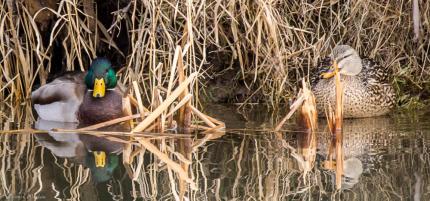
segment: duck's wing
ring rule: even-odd
[[[330,57],[326,57],[320,60],[319,61],[316,68],[315,68],[311,71],[310,80],[311,86],[314,86],[322,79],[320,75],[329,71],[331,67],[331,61]]]
[[[395,91],[392,85],[393,74],[391,69],[382,66],[373,60],[368,58],[362,59],[363,64],[363,68],[360,74],[361,78],[366,85],[368,91],[373,99],[372,101],[378,103],[382,106],[387,107],[393,107],[395,103]]]
[[[363,58],[362,60],[362,64],[363,68],[361,73],[359,75],[364,81],[364,83],[372,84],[380,84],[378,85],[385,84],[390,84],[392,80],[392,73],[391,69],[382,66],[374,60],[370,58]]]
[[[75,73],[71,74],[67,74],[63,76],[58,78],[47,84],[42,86],[36,90],[32,92],[31,98],[34,105],[34,107],[40,118],[51,121],[68,122],[77,122],[77,117],[76,113],[81,103],[86,90],[84,82],[83,83],[84,73]]]

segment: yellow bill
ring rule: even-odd
[[[97,79],[99,78],[95,78],[94,85],[93,93],[93,97],[104,97],[105,95],[106,88],[105,83],[103,78]]]
[[[95,164],[97,168],[100,167],[102,168],[105,167],[106,163],[106,153],[103,151],[95,151],[93,152],[95,160]]]
[[[331,72],[322,73],[321,76],[322,78],[327,79],[328,79],[334,76],[336,73],[335,71],[329,71]]]
[[[337,63],[335,60],[333,63],[333,66],[330,67],[330,71],[325,73],[322,73],[321,76],[322,78],[327,79],[328,79],[334,76],[338,72],[338,68]]]

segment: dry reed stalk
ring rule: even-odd
[[[315,98],[313,94],[309,88],[308,88],[306,83],[304,79],[302,81],[303,88],[303,92],[306,98],[305,99],[301,107],[301,112],[300,112],[302,120],[305,124],[306,128],[310,129],[312,133],[313,132],[316,131],[317,127],[318,119],[318,114],[317,114]]]
[[[342,177],[344,174],[344,162],[343,143],[343,137],[341,132],[337,134],[336,139],[335,145],[336,161],[336,171],[335,169],[336,175],[336,188],[339,189],[341,188],[342,178]]]
[[[167,106],[166,110],[161,113],[159,117],[156,118],[153,125],[155,126],[154,129],[154,131],[162,133],[165,131],[164,126],[165,128],[164,119],[165,113],[167,112],[168,108]],[[161,92],[157,87],[153,95],[154,99],[151,106],[153,108],[157,108],[163,100],[161,94]]]
[[[194,141],[192,146],[192,150],[193,152],[197,151],[198,148],[201,147],[206,144],[206,142],[216,139],[220,138],[226,134],[225,132],[211,132],[207,134],[202,138]]]
[[[130,99],[127,95],[126,97],[122,98],[123,113],[128,116],[133,115],[132,113],[132,109]],[[131,118],[129,121],[129,128],[132,129],[133,129],[134,125],[133,121]]]
[[[168,117],[172,116],[175,112],[181,108],[186,104],[187,104],[189,100],[192,100],[190,99],[194,96],[191,94],[186,95],[174,108],[172,108],[166,116],[167,117]]]
[[[202,113],[206,118],[214,123],[219,125],[223,125],[225,129],[225,123],[219,120],[207,115],[203,113]]]
[[[158,106],[152,113],[136,126],[132,131],[133,132],[138,132],[143,130],[149,126],[162,112],[166,110],[171,103],[183,92],[194,79],[197,75],[197,73],[192,73],[189,77],[172,92],[170,96],[166,98],[167,99]]]
[[[297,109],[301,107],[301,113],[300,113],[303,120],[306,124],[308,128],[309,128],[313,131],[315,131],[317,127],[317,123],[318,115],[316,109],[315,97],[314,96],[304,79],[302,81],[302,88],[300,91],[296,100],[290,107],[290,111],[277,125],[274,130],[276,132],[280,130],[285,123],[294,113]]]
[[[138,109],[140,113],[142,119],[144,119],[145,115],[145,110],[142,102],[141,95],[138,85],[139,84],[135,81],[133,81],[133,87],[137,101]]]
[[[333,66],[335,73],[335,86],[336,96],[335,109],[333,113],[330,104],[329,105],[327,118],[330,131],[333,135],[334,139],[332,140],[332,144],[330,148],[329,156],[332,156],[333,150],[336,155],[336,163],[335,167],[336,181],[336,188],[339,189],[341,188],[341,184],[343,172],[343,163],[344,159],[343,148],[343,136],[342,132],[343,114],[343,83],[341,82],[339,70],[336,61]],[[330,167],[334,165],[330,165],[330,161],[325,164]]]
[[[336,98],[335,115],[334,113],[335,119],[335,125],[336,133],[340,132],[341,133],[342,132],[343,112],[343,84],[340,79],[340,73],[339,73],[337,64],[335,62],[334,68],[335,66],[335,72],[336,92]]]
[[[107,121],[96,124],[89,126],[77,129],[77,131],[87,131],[94,130],[105,127],[116,124],[126,121],[131,121],[129,120],[135,119],[141,117],[141,115],[139,114],[133,114],[135,115],[131,115],[114,119]]]
[[[222,130],[225,129],[225,125],[224,124],[220,124],[216,126],[205,130],[205,131],[202,132],[202,134],[208,134],[213,132],[218,133],[224,133],[226,132]]]
[[[179,177],[191,185],[194,185],[192,180],[188,177],[188,173],[184,171],[180,164],[177,163],[170,159],[169,156],[161,152],[159,149],[146,139],[139,139],[138,142],[146,149],[155,155],[159,159],[164,162],[174,171],[179,175]]]
[[[191,105],[189,105],[189,107],[195,115],[196,115],[206,123],[206,124],[210,126],[210,128],[208,129],[206,129],[205,133],[211,132],[216,130],[217,132],[222,131],[225,129],[225,123],[207,115],[203,113],[193,106]],[[203,127],[201,128],[206,128],[204,127]],[[214,124],[219,124],[217,125]],[[211,131],[208,131],[209,130]]]
[[[188,101],[184,104],[184,106],[179,109],[178,126],[183,129],[188,130],[191,124],[191,111],[190,107],[191,103],[192,102]],[[185,80],[185,71],[183,62],[182,57],[182,50],[179,46],[178,49],[178,57],[177,61],[178,79],[178,83],[180,84],[184,82]],[[180,102],[181,101],[189,94],[188,88],[186,88],[180,95],[178,98]]]
[[[208,130],[213,128],[211,127],[210,127],[199,125],[193,125],[195,124],[191,125],[191,128],[198,130]]]
[[[123,163],[130,178],[132,178],[133,175],[131,169],[130,170],[130,165],[132,161],[131,152],[132,154],[132,145],[129,143],[125,143],[124,146],[122,153],[123,159]],[[126,115],[132,115],[132,110],[130,100],[131,99],[127,96],[123,98],[122,99],[123,113]],[[131,118],[129,121],[129,129],[133,129],[134,126],[133,121]],[[130,135],[129,140],[131,140],[131,136]],[[140,118],[141,117],[143,116],[139,114]]]
[[[173,87],[176,73],[177,63],[179,56],[181,47],[180,46],[176,46],[174,57],[172,63],[170,70],[170,75],[168,84],[166,92],[167,92],[167,96],[169,96]],[[173,122],[173,117],[172,115],[175,110],[179,109],[178,105],[183,105],[187,102],[182,100],[180,103],[173,108],[171,107],[169,114],[166,115],[167,120],[169,129],[174,127]]]
[[[190,110],[191,103],[189,99],[183,106],[179,108],[178,120],[177,123],[180,129],[182,129],[187,132],[189,131],[191,123],[191,108]],[[185,80],[186,74],[185,76],[185,71],[182,56],[182,50],[180,46],[178,46],[177,56],[175,53],[175,57],[177,57],[178,82],[178,84],[182,84]],[[190,147],[192,143],[190,139],[179,140],[179,149],[180,153],[185,156],[187,160],[191,160],[191,153],[192,149]],[[180,179],[179,184],[179,197],[182,201],[185,197],[185,193],[188,191],[188,187],[185,180]],[[181,103],[189,94],[188,87],[179,95],[178,99]],[[184,171],[188,174],[189,170],[189,164],[182,162],[181,165]],[[188,0],[189,6],[191,6],[192,2]]]
[[[193,136],[189,134],[173,133],[159,133],[139,132],[131,133],[127,131],[99,131],[89,130],[79,131],[75,129],[63,129],[55,128],[57,129],[52,129],[48,131],[44,130],[28,130],[32,132],[45,134],[49,132],[58,133],[72,133],[85,134],[99,136],[130,136],[136,139],[140,138],[141,137],[153,139],[157,139],[172,138],[174,139],[179,138],[189,137]],[[14,133],[21,134],[24,132],[23,131],[19,129],[17,130],[11,130],[4,133]]]
[[[144,113],[148,113],[150,112],[149,109],[148,109],[144,106],[143,105],[139,106],[139,104],[137,100],[130,94],[127,94],[128,99],[129,97],[130,102],[133,106],[137,108],[142,107],[144,108],[142,109],[146,112]]]
[[[209,126],[213,128],[217,126],[211,121],[201,112],[196,108],[194,106],[190,106],[190,107],[194,114],[198,116],[201,119]]]
[[[42,133],[46,133],[46,131],[39,130],[35,130],[30,128],[26,128],[26,129],[9,130],[8,129],[2,130],[0,130],[0,135],[8,134],[12,134],[29,133],[36,133],[34,134]]]
[[[192,156],[191,157],[192,147],[192,140],[190,139],[181,139],[179,142],[179,154],[180,152],[183,157],[182,156],[182,161],[180,157],[178,157],[181,161],[181,166],[184,171],[188,174],[189,174],[189,167]],[[185,194],[188,190],[188,186],[186,181],[181,178],[180,177],[179,184],[179,197],[184,200]],[[190,128],[186,128],[184,129],[188,129]]]
[[[316,157],[317,142],[317,138],[315,133],[318,126],[318,114],[317,114],[315,98],[313,94],[309,89],[304,79],[302,81],[303,89],[303,93],[306,98],[305,98],[301,107],[298,119],[304,128],[305,130],[301,137],[302,139],[301,145],[298,151],[303,159],[301,167],[302,167],[304,178],[305,184],[307,181],[307,174],[311,171],[314,166]]]

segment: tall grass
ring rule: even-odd
[[[29,1],[25,4],[9,0],[0,3],[0,47],[1,99],[6,100],[22,100],[28,98],[33,85],[39,82],[43,83],[47,80],[49,72],[59,68],[70,70],[84,70],[88,67],[89,59],[106,52],[120,59],[121,67],[128,67],[120,73],[123,82],[130,84],[137,80],[146,93],[146,100],[151,103],[153,89],[158,85],[168,82],[176,45],[180,45],[183,50],[186,73],[201,72],[201,81],[223,73],[220,69],[233,68],[236,80],[243,80],[246,87],[252,91],[249,95],[274,105],[293,95],[299,78],[308,76],[316,64],[318,59],[326,55],[335,44],[345,43],[355,47],[361,54],[375,59],[392,71],[395,78],[393,82],[398,90],[401,101],[406,102],[413,96],[427,99],[430,95],[429,73],[428,69],[429,61],[430,4],[423,1],[418,2],[419,13],[413,17],[412,12],[413,1],[388,0],[383,2],[371,0],[355,1],[326,1],[322,0],[308,1],[244,1],[238,0],[230,1],[208,0],[195,2],[190,0],[182,1],[143,0],[108,2],[117,11],[110,13],[102,12],[105,8],[91,0],[51,0],[46,2],[47,7],[35,6],[37,0]],[[56,45],[64,52],[59,66],[52,59],[58,49]],[[227,60],[231,66],[216,66],[216,60]],[[100,22],[106,17],[114,19],[110,24]],[[416,21],[415,33],[419,33],[420,37],[414,36],[414,19],[421,19]],[[158,67],[162,70],[160,76],[153,73]],[[212,57],[221,51],[223,57]],[[130,45],[119,45],[125,42]]]

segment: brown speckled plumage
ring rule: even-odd
[[[361,59],[363,68],[359,74],[354,76],[342,75],[341,73],[341,80],[344,84],[344,117],[349,118],[355,118],[377,116],[384,115],[391,111],[395,104],[395,93],[394,89],[390,83],[390,74],[387,69],[381,67],[381,66],[369,59]],[[318,72],[311,77],[312,88],[316,98],[317,105],[317,109],[320,115],[323,115],[328,103],[332,104],[333,107],[335,103],[335,81],[334,77],[327,79],[323,79],[319,77],[320,74],[327,71],[330,64],[330,58],[325,58],[319,65]]]

